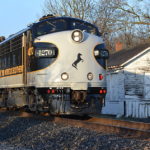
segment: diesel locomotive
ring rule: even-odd
[[[15,34],[8,37],[7,39],[1,38],[0,47],[0,107],[5,107],[10,108],[15,107],[19,108],[23,107],[28,109],[31,111],[50,112],[52,114],[59,114],[63,115],[70,114],[88,114],[100,112],[104,103],[106,92],[107,94],[106,85],[106,70],[107,60],[109,56],[109,53],[105,46],[104,42],[101,35],[96,26],[80,19],[68,17],[58,17],[49,15],[43,17],[37,22],[30,25],[25,29]]]

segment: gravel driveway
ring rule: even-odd
[[[11,113],[5,112],[0,112],[0,150],[150,150],[150,141],[143,140],[137,139],[123,138],[119,136],[111,134],[99,133],[89,130],[82,128],[78,128],[72,127],[68,125],[67,126],[62,124],[56,124],[50,121],[42,119],[38,119],[33,117],[32,118],[28,117],[24,118],[19,117]]]

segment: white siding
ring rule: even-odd
[[[126,98],[131,97],[136,100],[138,99],[141,100],[148,100],[150,97],[150,92],[149,94],[150,88],[149,89],[150,81],[150,53],[148,50],[147,53],[145,53],[139,57],[129,64],[124,68],[125,74],[125,96]]]
[[[126,117],[141,118],[145,118],[150,117],[150,53],[148,49],[146,53],[146,50],[143,54],[139,55],[132,60],[121,70],[114,71],[113,73],[109,72],[107,75],[107,81],[108,93],[106,97],[106,105],[103,110],[104,113],[108,114],[112,113],[113,114],[118,114],[122,115],[124,111]],[[125,109],[122,112],[121,109]]]
[[[108,91],[106,96],[106,100],[109,101],[122,101],[124,98],[124,73],[122,72],[118,72],[120,73],[108,73],[107,76],[107,89]]]
[[[125,112],[126,110],[126,115],[125,115],[126,117],[141,118],[146,118],[150,117],[150,102],[146,103],[148,102],[140,101],[142,102],[138,101],[126,101],[126,108]]]
[[[145,73],[144,82],[144,96],[145,100],[150,100],[150,73]]]
[[[131,72],[127,71],[126,70],[124,74],[125,78],[124,82],[125,92],[125,97],[129,97],[134,99],[138,99],[143,97],[144,93],[144,73],[135,72],[137,71],[135,70],[131,71],[133,72],[129,71]]]
[[[105,114],[123,115],[124,115],[124,73],[122,72],[118,72],[120,73],[108,73],[107,76],[107,92],[108,90],[106,97],[106,103],[105,107],[103,107],[102,113]]]

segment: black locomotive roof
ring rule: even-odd
[[[41,23],[45,21],[51,20],[62,19],[69,20],[67,21],[72,20],[82,21],[86,24],[89,24],[95,27],[96,28],[98,27],[96,26],[95,25],[91,23],[78,18],[69,17],[65,16],[61,16],[63,17],[52,17],[45,19],[42,20],[36,23],[33,24],[36,24]]]
[[[70,21],[68,20],[73,20],[82,21],[86,24],[92,25],[93,27],[97,28],[98,31],[98,29],[95,25],[83,20],[79,19],[80,18],[67,17],[65,16],[61,17],[57,17],[53,16],[55,17],[50,17],[46,19],[39,20],[39,21],[34,23],[30,25],[26,28],[10,36],[4,40],[5,41],[0,42],[0,45],[16,37],[20,35],[28,30],[29,30],[34,26],[40,23],[50,20],[64,19]]]
[[[27,28],[22,30],[10,36],[6,39],[4,41],[0,42],[0,45],[18,36],[30,29],[30,27]]]

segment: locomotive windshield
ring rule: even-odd
[[[89,23],[85,22],[81,20],[69,18],[52,18],[54,19],[49,19],[36,24],[33,27],[33,33],[34,37],[36,37],[47,34],[57,32],[69,30],[79,29],[83,31],[83,30],[89,33],[94,34],[98,36],[100,35],[100,34],[97,28],[93,25]]]
[[[55,32],[57,32],[61,31],[66,30],[66,21],[62,19],[58,19],[60,20],[48,20],[43,22],[36,25],[34,29],[34,36],[36,37],[47,34]]]

